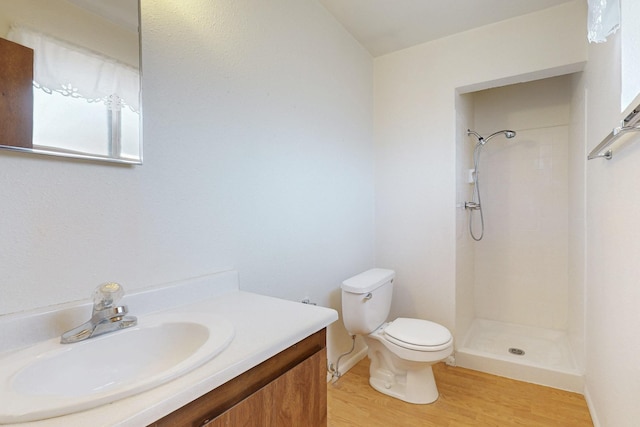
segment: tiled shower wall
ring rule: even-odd
[[[498,135],[484,146],[480,161],[479,174],[485,223],[485,234],[482,241],[474,243],[474,305],[475,317],[554,329],[566,329],[568,324],[569,289],[568,284],[569,235],[568,151],[571,96],[570,75],[477,92],[473,96],[473,121],[476,131],[483,135],[507,128],[518,131],[516,138],[510,140]]]

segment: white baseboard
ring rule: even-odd
[[[601,424],[598,419],[593,402],[591,397],[587,386],[585,384],[584,391],[584,396],[587,403],[587,406],[589,410],[594,427],[601,427]]]

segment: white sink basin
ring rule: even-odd
[[[137,326],[72,344],[59,344],[59,337],[6,355],[0,359],[0,423],[9,423],[39,420],[84,410],[112,402],[152,388],[178,377],[200,366],[222,352],[232,341],[234,334],[233,325],[224,319],[207,313],[161,313],[139,317]]]

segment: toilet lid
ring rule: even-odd
[[[387,326],[384,330],[385,335],[393,342],[399,345],[407,344],[411,346],[430,347],[438,347],[448,343],[453,339],[448,329],[441,325],[427,320],[406,318],[398,318]]]

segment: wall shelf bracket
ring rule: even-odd
[[[610,146],[623,135],[627,133],[640,131],[640,104],[634,110],[621,121],[620,126],[613,129],[610,134],[605,137],[600,144],[591,151],[587,157],[588,161],[597,158],[604,158],[609,160],[613,157],[613,152]]]

